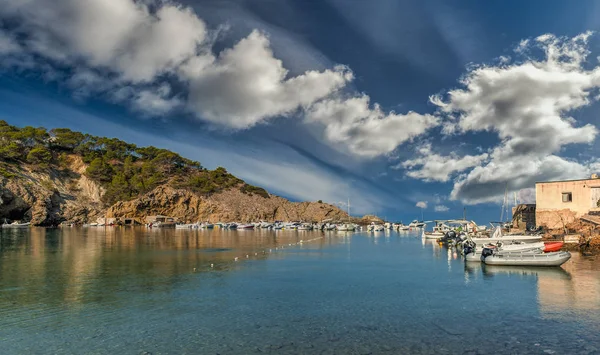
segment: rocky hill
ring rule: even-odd
[[[181,157],[175,153],[152,147],[141,148],[118,140],[91,136],[64,129],[59,129],[48,132],[43,128],[24,127],[19,129],[0,120],[0,221],[31,221],[33,225],[48,226],[64,223],[91,223],[100,217],[133,218],[142,219],[146,216],[160,214],[175,217],[187,222],[206,221],[272,221],[276,220],[319,221],[330,219],[335,221],[348,220],[347,214],[336,206],[320,202],[291,202],[284,198],[270,194],[262,188],[253,186],[230,174],[223,167],[212,170],[204,169],[199,163]],[[352,218],[357,223],[368,221]]]

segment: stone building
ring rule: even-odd
[[[525,230],[534,228],[537,226],[536,221],[536,204],[519,204],[512,208],[512,228],[520,230]]]
[[[600,197],[600,180],[595,173],[588,179],[563,181],[543,182],[536,183],[536,223],[551,229],[563,228],[567,224],[581,217],[598,208]]]

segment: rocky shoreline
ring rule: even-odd
[[[0,178],[0,221],[25,221],[37,226],[56,226],[62,223],[81,224],[94,222],[99,218],[132,218],[142,221],[146,216],[157,215],[165,215],[177,218],[181,222],[206,221],[210,222],[229,221],[247,222],[256,221],[296,220],[310,222],[317,222],[329,219],[336,221],[349,220],[354,223],[365,224],[382,221],[374,216],[366,216],[362,218],[349,218],[346,212],[334,205],[321,202],[292,202],[284,198],[269,194],[267,198],[258,194],[245,193],[235,186],[209,195],[204,195],[185,189],[175,187],[168,183],[160,185],[149,192],[127,201],[119,201],[110,205],[105,204],[102,198],[106,190],[102,186],[85,175],[86,165],[79,156],[70,154],[68,163],[69,169],[64,170],[48,169],[41,171],[26,165],[3,164],[4,175]]]

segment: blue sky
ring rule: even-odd
[[[532,202],[534,181],[584,177],[597,170],[597,104],[600,81],[600,41],[596,32],[600,27],[600,5],[593,1],[508,1],[491,3],[478,1],[208,0],[161,1],[157,0],[21,1],[0,0],[0,117],[13,124],[69,128],[174,150],[211,168],[222,166],[248,181],[293,200],[319,200],[338,204],[350,197],[353,214],[373,213],[392,220],[410,221],[424,213],[426,219],[460,217],[466,205],[468,216],[482,223],[499,218],[505,186],[523,202]]]

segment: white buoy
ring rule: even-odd
[[[248,256],[250,255],[246,255],[246,258],[250,257]]]
[[[211,263],[210,267],[213,268],[214,266],[215,265]]]
[[[238,261],[238,257],[236,257],[235,256],[234,261]]]

